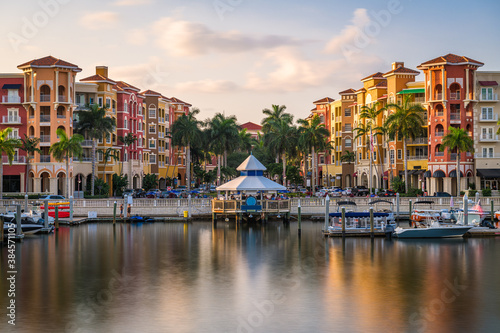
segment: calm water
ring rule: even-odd
[[[297,223],[286,227],[280,221],[266,226],[236,227],[234,223],[219,223],[214,230],[210,223],[196,222],[191,224],[98,225],[94,224],[63,228],[55,235],[33,236],[17,246],[16,260],[18,268],[16,301],[17,315],[15,331],[7,322],[5,314],[8,298],[6,246],[1,250],[1,313],[0,332],[305,332],[497,332],[500,325],[500,239],[484,239],[425,241],[371,239],[326,239],[321,236],[321,223],[303,223],[302,238],[297,237]]]

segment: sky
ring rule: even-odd
[[[285,105],[295,119],[306,118],[314,106],[313,102],[326,97],[339,98],[338,92],[351,88],[358,89],[362,87],[360,79],[376,72],[388,72],[395,61],[404,61],[406,67],[414,69],[421,63],[449,53],[467,56],[486,64],[479,70],[500,71],[500,27],[497,16],[500,11],[500,2],[495,0],[479,0],[475,2],[415,0],[367,0],[363,1],[311,0],[307,1],[283,0],[99,0],[21,0],[2,3],[0,13],[1,34],[0,73],[20,73],[16,66],[27,61],[51,55],[82,67],[78,80],[95,74],[95,66],[108,66],[110,79],[125,81],[143,90],[155,90],[168,97],[176,97],[200,109],[199,120],[205,120],[219,113],[236,116],[239,123],[251,122],[260,123],[263,117],[262,110],[276,104]],[[416,80],[423,80],[422,74]]]

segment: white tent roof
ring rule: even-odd
[[[218,192],[219,191],[257,191],[261,190],[264,191],[268,191],[285,190],[285,187],[265,177],[261,176],[242,176],[230,181],[216,188]]]
[[[247,159],[238,166],[237,170],[240,171],[259,170],[265,171],[266,167],[252,155],[250,155]]]

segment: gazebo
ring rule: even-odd
[[[290,210],[290,200],[286,199],[282,200],[277,200],[277,196],[273,199],[264,198],[265,193],[287,190],[285,187],[265,177],[264,176],[265,166],[251,154],[237,169],[241,175],[235,179],[217,187],[216,190],[225,192],[225,197],[212,200],[212,216],[214,221],[218,215],[235,216],[236,220],[243,218],[248,218],[259,217],[266,220],[269,215],[283,215],[285,220],[289,218]]]

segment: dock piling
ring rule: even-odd
[[[59,207],[57,206],[55,206],[55,218],[54,216],[55,220],[54,222],[55,226],[55,230],[58,230],[59,228]]]
[[[491,221],[492,226],[494,223],[494,202],[492,199],[490,202],[491,208],[490,206]]]
[[[399,218],[400,206],[399,208],[400,204],[400,197],[399,193],[400,192],[396,193],[396,216],[397,226],[399,226]]]
[[[114,201],[113,210],[113,225],[117,224],[116,223],[116,215],[117,207],[117,203],[118,202]]]
[[[28,210],[28,196],[29,195],[25,194],[24,199],[25,199],[24,206],[24,210],[27,214]]]
[[[370,215],[370,235],[373,240],[374,237],[374,216],[373,207],[370,207],[369,211]]]
[[[16,238],[21,238],[22,233],[21,220],[21,205],[16,205],[16,221],[17,225],[16,232]],[[3,230],[3,225],[2,228]]]
[[[301,233],[301,208],[300,199],[298,199],[298,234],[300,237]]]
[[[324,228],[325,232],[328,230],[329,222],[329,209],[330,199],[328,195],[327,195],[325,199],[325,224]]]
[[[466,193],[463,198],[463,202],[464,220],[464,225],[468,225],[468,198]]]
[[[49,202],[47,198],[44,202],[44,229],[47,230],[49,230],[48,229],[49,223],[48,225],[49,219],[49,213],[48,215],[49,209],[48,204]]]
[[[345,207],[342,207],[341,215],[342,221],[342,237],[345,238],[346,221],[345,211]]]
[[[73,204],[74,206],[73,198],[74,200],[73,196],[71,196],[69,197],[70,207],[70,212],[69,212],[70,214],[69,219],[70,217],[70,222],[72,225],[73,221]]]

